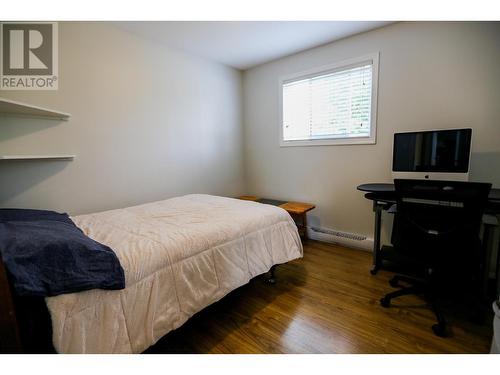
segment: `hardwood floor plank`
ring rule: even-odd
[[[304,258],[279,266],[276,272],[278,283],[274,285],[265,284],[265,276],[260,276],[196,315],[181,327],[170,333],[149,349],[146,353],[485,353],[489,351],[492,330],[490,318],[482,325],[473,324],[460,315],[446,315],[453,328],[453,337],[441,338],[434,335],[430,328],[435,321],[435,317],[424,301],[417,296],[406,296],[395,300],[389,309],[381,307],[378,300],[392,289],[387,282],[393,273],[382,271],[375,276],[369,274],[371,257],[370,253],[309,240],[304,246]]]

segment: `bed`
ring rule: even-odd
[[[53,346],[60,353],[141,353],[167,333],[179,327],[194,314],[223,297],[231,291],[247,283],[251,278],[269,271],[273,266],[301,257],[303,253],[302,245],[294,222],[287,212],[275,206],[209,195],[194,194],[132,207],[72,217],[75,224],[89,237],[113,249],[125,272],[125,290],[105,290],[97,289],[49,297],[45,300],[51,317]]]

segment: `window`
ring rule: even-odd
[[[376,132],[376,111],[378,64],[378,53],[333,65],[293,75],[280,81],[280,95],[282,108],[280,126],[280,145],[285,146],[349,144],[374,144]]]

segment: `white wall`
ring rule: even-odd
[[[0,154],[75,153],[78,157],[72,162],[0,162],[0,206],[49,208],[76,214],[126,206],[193,192],[200,192],[233,196],[241,193],[314,202],[318,206],[311,214],[310,224],[371,235],[373,228],[371,206],[355,188],[359,183],[391,180],[392,135],[395,131],[467,126],[474,127],[472,179],[492,182],[500,187],[500,23],[400,23],[345,39],[244,71],[242,85],[240,72],[215,63],[178,52],[128,33],[107,23],[60,23],[59,44],[60,80],[58,91],[0,92],[1,96],[62,110],[73,114],[69,122],[0,118]],[[278,136],[278,77],[374,51],[380,51],[377,145],[279,148]],[[241,123],[243,89],[244,129]]]
[[[20,154],[69,153],[78,155],[73,162],[0,162],[0,207],[32,207],[53,209],[76,214],[126,206],[194,192],[228,195],[240,194],[244,191],[241,113],[241,72],[225,66],[183,54],[116,28],[108,23],[59,23],[59,91],[1,91],[1,96],[72,113],[69,122],[0,118],[0,154]]]
[[[492,182],[500,188],[500,23],[398,23],[303,52],[245,71],[243,81],[245,144],[245,158],[247,193],[274,198],[291,199],[315,203],[317,207],[311,214],[310,225],[338,229],[372,236],[373,220],[371,205],[355,187],[360,184],[370,182],[390,182],[393,132],[409,130],[460,127],[473,127],[473,142],[471,180]],[[373,52],[380,52],[378,100],[377,143],[372,145],[294,147],[279,148],[278,115],[278,78],[282,76]]]

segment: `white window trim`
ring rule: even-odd
[[[280,78],[278,87],[279,93],[279,123],[279,137],[280,147],[299,146],[343,145],[376,144],[377,112],[378,82],[379,60],[379,52],[341,61],[324,66],[313,68],[308,70],[285,76]],[[283,84],[293,80],[306,79],[312,76],[331,73],[359,65],[367,62],[372,62],[372,85],[371,108],[371,113],[370,136],[366,137],[340,138],[335,138],[312,140],[295,140],[285,141],[283,138]]]

